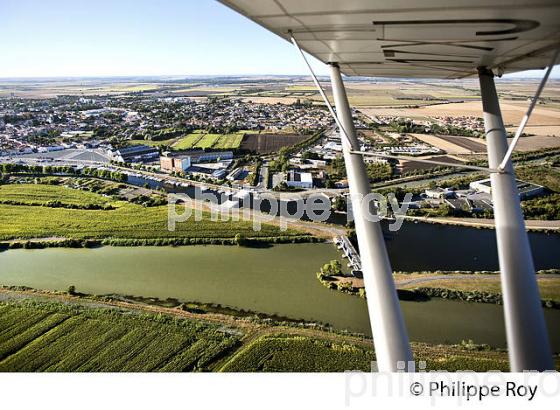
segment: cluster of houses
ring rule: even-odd
[[[477,132],[482,133],[484,129],[484,122],[482,118],[470,116],[435,116],[433,120],[436,120],[438,124],[445,126],[449,126],[468,129]]]
[[[432,117],[432,120],[420,120],[407,117],[393,116],[371,116],[372,121],[379,125],[388,125],[392,123],[399,123],[401,122],[410,124],[416,128],[418,133],[421,129],[425,133],[431,133],[434,124],[445,127],[461,128],[472,131],[474,136],[478,133],[482,133],[484,129],[484,123],[482,118],[470,116],[436,116]]]
[[[12,155],[25,154],[45,150],[50,151],[74,148],[71,144],[93,140],[93,130],[104,130],[101,137],[97,137],[103,145],[105,140],[114,136],[124,139],[169,128],[171,124],[187,127],[208,129],[213,128],[221,130],[234,129],[284,131],[288,129],[313,130],[329,126],[333,121],[327,111],[319,107],[311,106],[276,104],[263,104],[247,102],[238,99],[218,100],[196,100],[185,97],[160,97],[145,95],[137,95],[132,98],[128,96],[67,97],[55,99],[0,99],[0,148],[3,154]]]
[[[196,128],[204,128],[213,127],[217,129],[226,129],[231,128],[253,130],[266,129],[270,131],[280,131],[288,129],[317,129],[328,126],[332,121],[328,112],[320,108],[308,107],[280,104],[263,104],[244,102],[240,100],[219,100],[217,101],[192,101],[184,106],[185,113],[187,118],[186,123]]]
[[[35,152],[51,152],[74,148],[78,148],[86,142],[90,143],[103,144],[105,141],[93,141],[93,129],[100,127],[109,127],[113,124],[114,118],[106,118],[101,114],[114,111],[125,112],[114,108],[84,109],[97,102],[92,99],[66,97],[61,99],[51,100],[14,100],[10,99],[0,100],[0,146],[1,154],[8,155],[29,154]]]

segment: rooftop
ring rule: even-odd
[[[131,147],[121,148],[117,149],[117,153],[121,155],[129,155],[138,153],[142,153],[148,151],[157,151],[157,148],[148,146],[146,145],[136,145]]]

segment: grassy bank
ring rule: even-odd
[[[395,273],[394,277],[400,289],[414,290],[432,297],[440,297],[448,299],[452,299],[501,304],[502,300],[501,281],[498,273],[470,272],[466,273],[446,272],[435,273],[431,272],[412,272],[408,273]],[[547,271],[539,271],[537,281],[544,307],[560,308],[560,277],[556,275],[547,275]],[[424,277],[429,277],[429,281],[422,281]]]
[[[501,282],[499,272],[489,271],[423,271],[421,272],[394,272],[393,277],[397,287],[398,295],[401,300],[426,300],[432,297],[437,297],[445,299],[487,303],[502,304]],[[317,278],[322,284],[330,289],[359,296],[366,297],[363,280],[355,277],[343,271],[338,261],[332,261],[323,266],[317,274]],[[560,270],[556,269],[537,271],[537,280],[542,300],[542,306],[549,308],[560,309]]]
[[[232,241],[238,233],[242,238],[251,238],[269,241],[281,237],[287,240],[292,237],[304,238],[310,236],[294,230],[281,231],[278,227],[263,224],[260,231],[254,231],[251,222],[241,221],[210,221],[210,213],[202,212],[202,221],[195,221],[194,217],[184,222],[177,223],[175,231],[168,231],[168,206],[156,206],[146,207],[138,204],[117,200],[96,193],[52,185],[17,184],[19,185],[0,185],[0,240],[43,238],[53,237],[82,240],[89,239],[106,240],[110,238],[116,244],[125,244],[126,240],[130,240],[130,244],[159,244],[153,242],[177,239],[179,244],[187,244],[185,240],[199,240],[205,243],[218,243]],[[177,208],[177,214],[183,214],[184,208]]]

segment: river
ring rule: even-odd
[[[267,248],[248,248],[228,246],[156,247],[104,247],[93,249],[56,248],[37,250],[11,250],[0,253],[0,284],[23,285],[41,289],[64,290],[73,285],[81,292],[95,294],[119,293],[165,299],[171,297],[186,301],[216,303],[242,309],[331,324],[336,328],[371,334],[365,300],[324,288],[316,278],[315,273],[323,263],[339,256],[333,244],[294,244],[290,245],[277,245]],[[427,302],[401,302],[411,340],[433,343],[452,343],[467,339],[502,347],[506,344],[501,306],[433,299]],[[560,311],[547,309],[545,313],[555,351],[560,350]],[[407,252],[394,249],[390,253],[397,270],[414,263],[411,259],[404,258]],[[396,235],[389,243],[392,248],[399,240]],[[416,246],[428,246],[420,241]]]

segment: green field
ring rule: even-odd
[[[203,149],[212,148],[222,136],[221,134],[204,134],[204,136],[196,143],[195,147]]]
[[[105,372],[176,371],[267,372],[340,372],[348,370],[370,371],[374,355],[371,341],[317,330],[269,326],[247,322],[240,328],[232,321],[212,323],[204,320],[204,316],[186,318],[177,314],[148,312],[145,307],[125,308],[101,302],[70,300],[61,301],[59,296],[50,301],[29,295],[23,298],[17,293],[10,301],[10,294],[3,291],[4,299],[0,304],[0,371],[36,372],[41,371]],[[429,345],[421,343],[412,343],[415,359],[427,361],[427,370],[450,370],[468,369],[475,371],[508,370],[507,353],[468,342],[457,345]]]
[[[227,372],[255,372],[259,371],[270,372],[288,371],[299,372],[320,371],[324,372],[335,371],[356,370],[369,371],[374,355],[372,348],[359,347],[355,345],[318,340],[303,336],[277,335],[273,336],[266,336],[259,338],[230,359],[221,370]]]
[[[180,138],[177,142],[172,145],[172,148],[179,150],[190,149],[194,147],[197,143],[203,136],[202,132],[199,130]]]
[[[210,369],[217,360],[239,343],[239,337],[222,332],[218,326],[192,320],[186,320],[164,316],[134,313],[110,309],[99,309],[53,304],[27,302],[20,304],[0,304],[0,371],[21,371],[98,372],[193,371]]]
[[[152,141],[154,140],[132,140],[126,141],[129,143],[133,145],[144,145],[156,147],[163,146],[172,145],[176,140],[177,142],[177,138],[173,138],[169,139]]]
[[[0,240],[15,239],[58,237],[78,239],[95,238],[95,239],[110,238],[144,239],[167,238],[232,238],[238,233],[246,237],[266,237],[302,234],[291,230],[284,232],[272,225],[263,225],[260,231],[254,231],[251,222],[211,221],[209,213],[203,213],[203,220],[196,222],[194,216],[187,221],[176,224],[176,230],[172,232],[168,230],[168,209],[167,205],[147,207],[123,201],[113,200],[98,194],[64,187],[49,185],[18,184],[16,185],[2,185],[0,189]],[[111,205],[112,209],[72,209],[34,205],[36,192],[41,202],[58,201],[62,203],[85,204],[93,202]],[[1,204],[15,198],[22,204],[15,205]],[[184,210],[183,206],[176,210],[180,215]]]
[[[243,139],[243,135],[246,133],[250,133],[252,131],[242,131],[226,134],[207,133],[201,130],[197,130],[192,133],[186,135],[177,140],[172,146],[172,148],[177,150],[198,149],[210,149],[208,148],[230,150],[239,148]]]
[[[116,202],[101,195],[90,192],[68,188],[61,186],[33,184],[11,184],[9,185],[0,185],[0,203],[10,201],[32,205],[42,205],[55,200],[67,205],[96,205],[101,206],[114,204]]]
[[[231,134],[226,134],[221,137],[216,143],[213,148],[218,149],[222,149],[226,150],[239,148],[241,144],[243,139],[244,133],[235,133]]]

